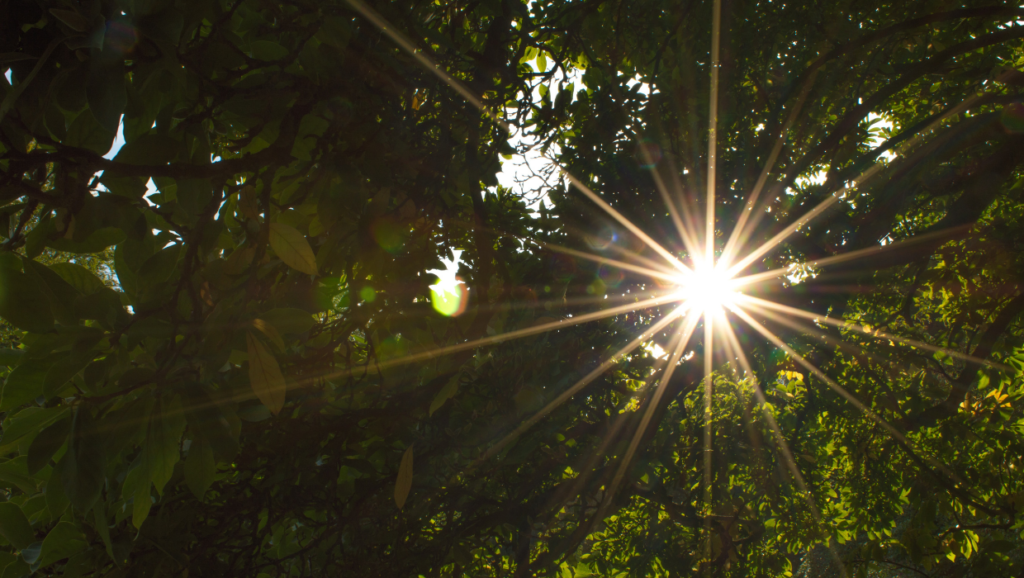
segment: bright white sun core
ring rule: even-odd
[[[716,314],[722,312],[723,307],[732,307],[737,295],[736,284],[726,271],[712,266],[698,265],[695,269],[679,278],[678,293],[681,300],[689,309],[698,311],[704,314]]]

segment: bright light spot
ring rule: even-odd
[[[649,353],[656,359],[660,359],[667,356],[667,352],[657,343],[652,341],[644,346],[644,349]]]
[[[723,307],[730,307],[736,299],[735,283],[725,270],[702,265],[698,265],[693,272],[680,279],[679,289],[678,293],[686,306],[706,314],[712,314],[720,312]]]
[[[452,259],[441,258],[446,268],[428,270],[427,272],[436,275],[438,279],[437,283],[431,286],[431,301],[434,309],[443,315],[450,317],[457,316],[464,312],[468,303],[468,290],[462,280],[457,277],[462,251],[458,250],[452,250]]]

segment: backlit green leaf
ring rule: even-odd
[[[315,256],[307,240],[299,231],[288,225],[281,223],[270,223],[270,244],[276,254],[285,264],[301,272],[313,275],[317,274],[317,268]]]
[[[286,395],[286,383],[277,361],[267,348],[255,337],[250,332],[246,336],[249,365],[249,374],[251,386],[254,392],[263,404],[275,415],[279,413],[284,406]]]

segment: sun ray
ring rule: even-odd
[[[783,148],[787,139],[786,135],[800,112],[817,76],[816,69],[803,87],[797,100],[782,126],[767,160],[749,196],[745,206],[741,212],[730,236],[721,253],[721,262],[723,267],[728,267],[734,257],[733,252],[745,243],[747,234],[746,228],[748,221],[753,217],[749,224],[751,228],[756,227],[764,213],[755,211],[760,194],[767,183],[768,177]]]
[[[546,249],[603,264],[608,264],[623,269],[646,275],[672,283],[678,283],[679,277],[679,273],[671,274],[631,264],[601,256],[591,254],[581,251],[534,240],[532,242]]]
[[[735,275],[760,258],[778,246],[790,236],[844,197],[845,193],[849,191],[851,187],[845,187],[835,192],[801,217],[786,226],[770,239],[738,261],[728,269],[730,276]]]
[[[554,399],[481,455],[467,470],[473,470],[478,465],[488,460],[499,453],[508,444],[556,409],[562,404],[617,363],[624,357],[676,320],[685,309],[685,306],[681,306],[665,316],[626,345]]]
[[[570,173],[554,159],[547,159],[560,169],[575,187],[612,217],[634,234],[681,272],[689,272],[690,268],[685,265],[674,255],[653,239],[597,195],[585,184]]]
[[[856,195],[858,186],[864,184],[890,165],[877,160],[859,175],[850,180],[842,187],[798,219],[788,225],[766,242],[746,255],[741,261],[729,268],[730,275],[735,275],[778,245],[792,234],[818,216],[838,201],[844,199],[849,195]],[[986,93],[979,93],[970,97],[941,115],[919,132],[896,147],[895,155],[898,159],[933,132],[943,121],[964,111],[983,97]],[[1003,79],[1007,77],[1005,73],[998,78]]]
[[[1012,368],[999,363],[971,356],[955,350],[935,346],[916,340],[869,328],[847,321],[822,316],[796,308],[747,295],[738,295],[737,300],[741,303],[748,303],[752,306],[775,310],[784,313],[804,318],[817,323],[823,323],[844,329],[852,329],[864,335],[877,339],[899,342],[918,348],[933,352],[940,353],[968,362],[1004,371],[1012,371]]]
[[[611,251],[642,264],[654,270],[660,271],[668,275],[672,275],[674,278],[678,278],[679,272],[674,268],[647,258],[631,250],[611,244],[608,249]]]
[[[789,357],[814,375],[888,433],[912,458],[922,460],[932,467],[942,472],[954,485],[954,491],[973,504],[988,510],[988,507],[971,499],[969,492],[960,488],[964,483],[957,475],[944,464],[929,455],[919,455],[908,438],[897,429],[826,375],[818,368],[804,358],[787,345],[776,335],[754,319],[740,307],[736,307],[732,310],[749,325],[780,349],[787,353]],[[934,475],[941,478],[936,472],[931,472],[931,468],[926,468]]]
[[[575,479],[571,488],[565,495],[570,496],[575,496],[597,468],[598,461],[604,457],[607,449],[618,437],[619,433],[632,417],[632,412],[622,411],[616,418],[611,426],[602,438],[600,443],[591,453],[585,464],[580,470],[580,474]],[[656,379],[661,371],[667,366],[670,356],[666,355],[655,360],[654,366],[652,371],[637,390],[632,393],[631,399],[647,391],[652,382]],[[603,500],[592,518],[592,522],[602,519],[607,500]]]
[[[713,513],[712,502],[713,498],[712,479],[712,406],[714,389],[713,384],[713,339],[714,315],[709,312],[704,313],[704,330],[705,328],[703,375],[704,388],[703,427],[703,483],[705,548],[704,557],[705,564],[710,568],[711,558],[711,517]]]
[[[700,318],[700,312],[690,308],[670,347],[671,351],[668,362],[662,373],[659,383],[649,401],[638,426],[631,440],[627,450],[622,458],[606,494],[606,503],[610,504],[623,478],[659,404],[665,390],[694,331]],[[684,304],[678,311],[687,308]]]
[[[784,267],[756,273],[745,276],[736,276],[735,281],[737,287],[745,286],[786,276],[795,267],[821,267],[860,259],[869,258],[909,249],[918,244],[952,238],[969,229],[971,225],[963,225],[919,235],[900,240],[884,245],[872,246],[828,257],[790,264]]]
[[[709,132],[708,155],[706,213],[705,238],[705,263],[714,264],[715,230],[715,207],[717,168],[717,131],[719,87],[720,50],[721,0],[715,0],[713,6],[711,61],[711,74],[709,106]]]
[[[393,25],[361,0],[346,0],[353,8],[385,34],[402,49],[412,56],[423,68],[432,73],[460,95],[470,104],[482,112],[503,129],[507,133],[511,132],[509,126],[494,112],[485,106],[481,99],[477,96],[462,83],[450,75],[427,56]]]
[[[686,251],[692,255],[698,254],[699,248],[698,242],[693,236],[690,230],[683,221],[684,217],[690,218],[687,203],[680,203],[683,214],[679,214],[680,208],[672,197],[658,170],[656,163],[647,147],[637,138],[637,144],[645,165],[651,167],[650,172],[656,188],[669,211],[671,217]]]
[[[388,36],[401,48],[414,57],[419,64],[442,80],[473,106],[482,112],[504,130],[506,134],[512,134],[509,125],[499,118],[495,112],[486,107],[481,99],[462,83],[450,75],[428,57],[400,32],[384,18],[360,0],[346,0],[355,9]],[[680,271],[687,272],[688,268],[675,256],[605,202],[563,166],[554,159],[546,157],[556,167],[591,200],[641,239]],[[717,84],[717,69],[715,79]]]
[[[669,292],[668,294],[629,304],[513,331],[454,345],[434,349],[394,359],[376,362],[363,366],[335,371],[317,377],[317,379],[332,379],[361,373],[372,369],[381,370],[397,366],[426,361],[439,357],[538,334],[553,330],[566,328],[638,310],[651,308],[679,301],[679,296]]]
[[[781,429],[767,405],[767,401],[752,369],[738,342],[731,325],[726,324],[723,330],[724,337],[730,348],[735,350],[740,366],[752,381],[755,398],[773,434],[776,444],[783,456],[783,460],[786,466],[804,497],[812,516],[822,531],[827,529],[823,518],[814,497],[796,463],[788,444],[783,435]],[[847,577],[847,571],[831,539],[825,542],[843,578]]]
[[[614,476],[605,502],[609,504],[642,440],[669,381],[699,321],[704,319],[704,491],[705,521],[701,563],[706,573],[711,571],[711,487],[714,330],[720,330],[721,346],[752,378],[753,374],[729,322],[721,311],[723,305],[889,433],[916,460],[910,440],[796,352],[743,309],[744,305],[783,324],[788,322],[768,309],[853,329],[874,337],[894,340],[977,363],[986,363],[959,353],[826,318],[756,298],[731,293],[739,287],[752,285],[785,274],[781,269],[732,278],[771,251],[804,226],[850,195],[889,165],[877,162],[742,258],[738,257],[765,215],[755,209],[786,141],[786,133],[795,121],[813,85],[813,76],[806,82],[778,136],[767,161],[725,245],[719,261],[715,263],[718,95],[719,91],[721,0],[713,2],[706,212],[702,257],[697,243],[656,168],[652,171],[655,185],[666,204],[685,248],[695,260],[692,269],[606,202],[553,159],[549,159],[575,187],[675,268],[656,266],[654,262],[616,246],[612,249],[650,267],[640,266],[549,244],[550,250],[614,266],[675,284],[681,288],[650,299],[494,336],[371,364],[360,371],[414,363],[633,311],[682,301],[681,305],[661,319],[481,455],[468,469],[490,458],[654,335],[682,316],[682,322],[657,386]],[[483,100],[426,56],[399,31],[360,0],[346,1],[422,65],[508,133],[511,128]],[[821,516],[774,418],[765,411],[776,442],[820,526]],[[896,148],[898,155],[916,145],[946,119],[959,113],[982,97],[980,93],[953,108]],[[873,247],[804,263],[809,266],[822,266],[878,254],[879,248]],[[964,483],[944,465],[925,455],[924,459],[960,486]],[[728,289],[723,296],[700,297],[715,290],[697,286],[717,284],[716,275],[725,281],[717,286]],[[357,369],[347,369],[314,379],[356,374]],[[755,393],[762,408],[766,410],[763,392],[755,381]],[[683,197],[682,211],[698,225]],[[923,236],[908,240],[903,247],[926,240]],[[650,165],[650,153],[641,147],[641,153]],[[837,557],[840,570],[845,577],[845,569]],[[836,553],[830,541],[828,545],[835,557]],[[613,433],[605,438],[610,443]]]

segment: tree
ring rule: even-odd
[[[716,252],[741,249],[729,237],[739,222],[746,234],[739,257],[786,231],[781,243],[745,264],[744,274],[766,273],[747,295],[807,311],[807,318],[762,306],[726,317],[739,334],[732,352],[710,347],[714,373],[705,377],[703,331],[695,330],[691,360],[676,366],[654,344],[672,353],[681,322],[667,324],[678,290],[642,271],[671,265],[642,235],[687,264],[700,259],[679,235],[701,238],[707,174],[713,3],[657,1],[307,2],[109,0],[75,5],[32,0],[4,3],[0,52],[13,82],[0,84],[0,209],[7,218],[0,290],[10,372],[4,383],[0,521],[7,575],[241,576],[686,575],[1006,575],[1021,568],[1022,450],[1022,132],[1022,9],[1007,4],[856,1],[814,6],[722,1],[717,111]],[[542,150],[566,171],[540,203],[497,182],[502,155]],[[461,251],[459,297],[432,291],[432,274],[453,251]],[[650,295],[669,295],[658,306],[628,311]],[[126,142],[111,160],[104,158],[119,130]],[[614,355],[639,334],[650,346]],[[591,187],[622,220],[587,198]]]

